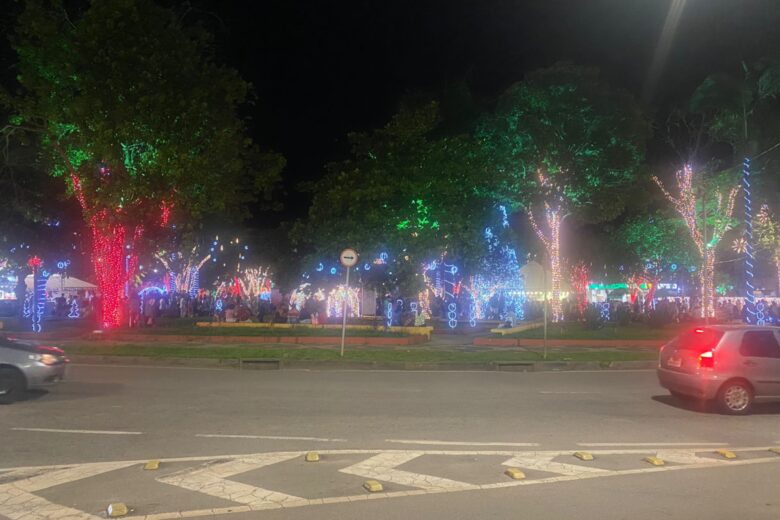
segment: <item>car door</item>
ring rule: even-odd
[[[748,330],[744,332],[740,347],[740,372],[750,381],[754,388],[757,396],[780,396],[780,339],[775,331],[768,329],[763,330]]]

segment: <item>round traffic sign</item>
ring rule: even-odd
[[[347,267],[351,267],[355,265],[358,261],[358,255],[356,251],[350,248],[347,248],[341,252],[340,257],[340,261],[343,266]]]

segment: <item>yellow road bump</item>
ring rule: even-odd
[[[769,451],[776,454],[780,455],[780,447],[776,447],[774,448],[770,448]]]
[[[727,449],[719,449],[714,452],[719,455],[720,455],[724,458],[729,459],[735,459],[738,457],[737,456],[734,452]]]
[[[150,460],[144,465],[143,469],[146,470],[155,470],[159,469],[160,464],[160,460]]]
[[[364,482],[363,487],[368,491],[372,493],[379,492],[383,491],[383,487],[381,483],[375,480],[368,480]]]
[[[124,516],[128,514],[128,510],[127,506],[123,503],[111,503],[107,508],[107,513],[110,518],[115,518]]]
[[[525,479],[526,476],[523,471],[517,468],[507,468],[504,473],[511,478],[515,480],[520,480]]]
[[[594,458],[592,454],[588,452],[574,452],[574,457],[584,461],[590,461],[594,460]]]
[[[664,466],[665,464],[664,460],[661,459],[655,456],[650,456],[643,459],[643,460],[654,466]]]
[[[319,453],[317,452],[308,452],[305,457],[306,462],[318,462],[320,459]]]

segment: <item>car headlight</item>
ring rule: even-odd
[[[58,363],[58,357],[51,354],[30,354],[29,357],[32,360],[40,362],[46,365],[54,365]]]

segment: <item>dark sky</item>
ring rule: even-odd
[[[423,92],[436,95],[448,84],[466,80],[477,99],[487,106],[510,84],[521,79],[525,72],[563,60],[600,67],[609,80],[640,95],[672,0],[340,0],[334,1],[270,0],[250,2],[204,0],[199,6],[217,16],[202,15],[216,34],[221,58],[235,67],[254,85],[259,98],[251,114],[256,139],[281,151],[288,159],[285,185],[289,195],[288,208],[280,218],[303,215],[307,201],[293,190],[300,180],[321,176],[323,163],[346,153],[345,133],[384,125],[405,94]],[[649,108],[661,112],[671,104],[681,102],[709,72],[735,70],[742,58],[751,59],[779,50],[780,0],[687,0],[666,64]]]

